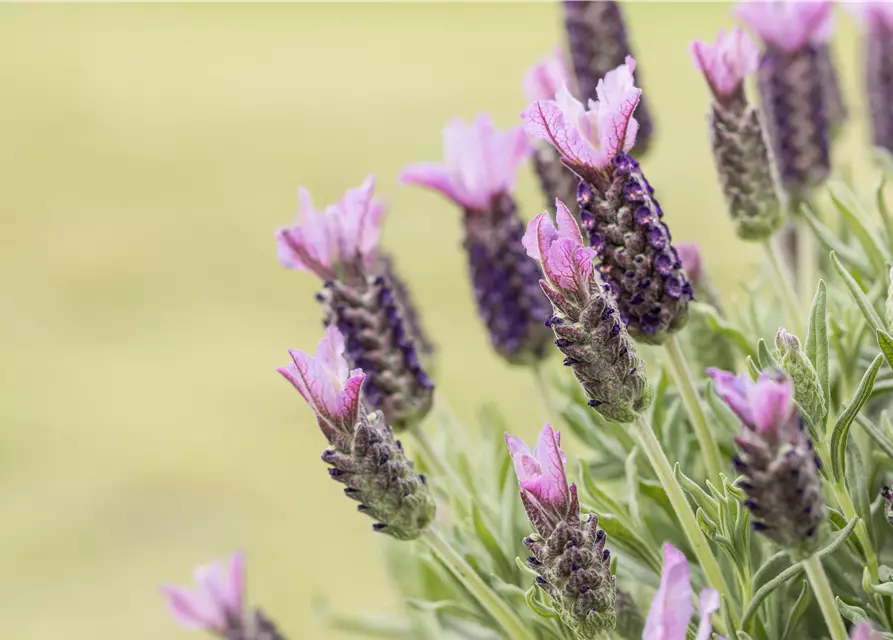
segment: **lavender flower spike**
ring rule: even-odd
[[[792,382],[780,372],[762,373],[755,383],[746,373],[738,376],[728,372],[712,369],[707,372],[713,377],[717,393],[740,419],[743,427],[741,434],[734,439],[740,451],[734,461],[736,468],[742,476],[737,485],[748,495],[744,503],[750,511],[754,528],[786,550],[797,559],[807,558],[816,551],[820,542],[819,529],[824,521],[822,488],[818,470],[819,462],[794,401]]]
[[[685,324],[692,292],[666,225],[662,221],[663,213],[637,162],[626,153],[634,144],[639,126],[633,115],[642,92],[633,83],[634,60],[628,56],[626,64],[608,73],[598,86],[598,101],[590,101],[588,111],[565,90],[560,91],[555,101],[536,101],[523,112],[528,137],[549,141],[559,152],[563,162],[581,178],[577,200],[583,225],[600,260],[599,273],[609,286],[632,337],[648,343],[660,344]]]
[[[311,271],[325,281],[324,290],[316,297],[323,304],[325,324],[336,324],[346,338],[348,358],[352,366],[366,370],[368,379],[363,387],[364,401],[373,408],[381,410],[390,424],[401,430],[418,425],[432,407],[433,384],[418,360],[415,341],[419,336],[408,330],[404,319],[405,307],[401,308],[393,274],[383,269],[378,245],[384,206],[372,196],[374,183],[371,175],[360,188],[348,190],[339,202],[320,212],[314,208],[308,192],[300,188],[301,218],[296,225],[277,231],[280,261],[288,268]]]
[[[562,164],[560,156],[555,148],[541,140],[535,147],[533,158],[534,166],[548,207],[557,199],[567,202],[575,202],[578,180],[575,174]],[[563,55],[559,50],[550,57],[542,60],[529,69],[524,79],[524,91],[529,102],[540,100],[554,100],[560,89],[571,85],[571,79],[568,75]]]
[[[893,93],[893,4],[884,1],[846,3],[848,7],[860,18],[865,34],[865,86],[867,93],[873,145],[893,152]]]
[[[646,622],[642,640],[685,640],[688,636],[688,626],[694,613],[693,594],[690,582],[690,571],[684,554],[669,543],[663,546],[664,559],[659,588],[652,601]],[[712,631],[711,616],[720,608],[720,594],[714,589],[709,588],[701,591],[698,601],[700,623],[694,640],[709,640]]]
[[[794,202],[807,199],[814,187],[826,179],[830,171],[829,130],[830,125],[825,42],[831,31],[831,2],[786,2],[740,2],[737,7],[737,14],[763,41],[766,46],[759,63],[758,77],[763,109],[783,186]]]
[[[205,630],[224,640],[285,640],[270,620],[257,608],[246,616],[244,602],[245,580],[244,555],[238,552],[229,559],[225,567],[220,561],[198,567],[195,571],[196,588],[192,589],[168,585],[162,586],[162,591],[176,620],[185,628]]]
[[[435,506],[423,476],[417,475],[380,411],[368,414],[360,399],[360,390],[366,377],[362,369],[350,370],[345,356],[345,340],[336,326],[329,326],[319,344],[315,357],[300,351],[290,351],[293,362],[279,371],[300,393],[316,415],[318,425],[332,447],[322,454],[323,461],[330,465],[329,474],[333,479],[346,485],[345,495],[359,502],[358,510],[375,519],[374,530],[383,532],[402,540],[416,539],[434,519]]]
[[[518,167],[529,156],[531,149],[520,129],[503,132],[495,131],[489,116],[482,114],[468,127],[458,118],[448,123],[444,130],[444,164],[428,163],[416,164],[405,168],[401,178],[404,183],[422,185],[440,192],[464,209],[465,240],[469,269],[479,312],[490,334],[491,342],[498,353],[512,364],[526,364],[540,360],[546,352],[549,334],[542,325],[549,315],[548,303],[538,289],[539,274],[535,265],[525,258],[520,243],[524,227],[511,194]]]
[[[566,206],[560,201],[556,201],[558,227],[554,225],[546,212],[541,213],[529,223],[523,242],[529,256],[541,262],[545,279],[539,283],[552,304],[554,314],[548,322],[557,338],[555,344],[565,356],[565,365],[570,367],[589,398],[589,405],[610,420],[622,423],[630,423],[651,404],[652,391],[645,374],[644,363],[638,356],[607,287],[597,282],[593,266],[594,250],[583,246],[583,239],[579,228]]]
[[[536,533],[524,539],[524,544],[532,555],[527,558],[527,563],[537,574],[536,583],[550,595],[563,623],[572,630],[577,640],[591,640],[613,630],[615,626],[615,580],[610,571],[610,552],[604,547],[608,537],[598,526],[598,519],[593,513],[581,521],[576,485],[568,484],[565,468],[567,459],[560,447],[560,434],[545,424],[533,453],[520,438],[509,434],[505,436],[519,482],[522,502]]]
[[[598,83],[610,71],[623,63],[631,52],[619,2],[565,0],[563,4],[565,24],[573,66],[581,96],[584,101],[596,100]],[[641,127],[639,135],[635,142],[637,154],[645,153],[651,141],[653,126],[647,107],[643,104],[639,106],[638,117]]]
[[[704,74],[713,95],[713,102],[709,120],[713,153],[729,212],[735,224],[738,235],[745,240],[763,240],[779,229],[783,221],[782,209],[776,188],[773,168],[758,110],[749,104],[745,95],[743,84],[745,77],[757,70],[759,59],[759,50],[755,42],[740,29],[735,29],[729,33],[720,32],[714,45],[695,40],[690,46],[695,67]]]

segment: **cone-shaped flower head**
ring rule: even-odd
[[[548,207],[557,199],[570,203],[575,202],[578,182],[577,176],[561,162],[561,157],[556,149],[546,142],[540,141],[534,146],[533,164]],[[528,101],[533,102],[540,100],[554,100],[562,87],[571,87],[571,79],[568,75],[563,56],[560,51],[556,51],[552,56],[539,61],[527,71],[524,80],[524,88]]]
[[[329,326],[321,340],[315,357],[300,351],[289,351],[294,363],[278,370],[302,395],[316,415],[318,424],[332,447],[323,453],[322,460],[333,467],[328,471],[332,478],[346,485],[345,495],[361,503],[357,509],[378,521],[373,528],[399,539],[413,539],[419,536],[433,519],[435,507],[424,478],[415,472],[412,463],[405,456],[400,442],[394,440],[393,434],[380,411],[368,415],[358,397],[365,377],[361,369],[349,370],[345,355],[345,342],[337,327]]]
[[[536,583],[551,596],[562,621],[572,630],[578,640],[590,640],[614,629],[615,580],[610,571],[610,553],[605,547],[607,536],[598,526],[598,519],[593,513],[581,520],[575,484],[568,484],[565,467],[567,459],[560,447],[560,435],[546,424],[532,453],[522,440],[510,434],[505,436],[519,482],[522,502],[536,533],[526,538],[524,544],[532,555],[527,558],[528,565],[538,573]]]
[[[792,198],[798,200],[806,198],[814,187],[826,179],[829,172],[829,134],[836,83],[825,43],[832,31],[831,2],[768,1],[764,2],[742,2],[737,5],[737,14],[767,45],[759,64],[758,77],[763,109],[782,183]]]
[[[714,98],[708,120],[715,162],[729,213],[735,224],[738,235],[744,239],[759,240],[767,238],[781,226],[783,220],[782,209],[775,184],[774,171],[759,113],[746,99],[743,84],[745,77],[757,70],[759,62],[759,49],[755,42],[739,28],[728,33],[721,31],[714,45],[695,40],[690,46],[695,67],[704,74]]]
[[[671,241],[669,230],[661,220],[663,213],[636,161],[626,154],[634,142],[638,126],[633,114],[642,92],[633,85],[634,60],[628,57],[626,64],[608,73],[598,86],[598,101],[590,101],[588,111],[566,91],[560,92],[555,101],[537,101],[524,111],[525,130],[531,138],[547,140],[560,152],[565,163],[581,177],[577,198],[582,223],[601,262],[599,272],[612,291],[624,321],[633,337],[657,345],[685,324],[689,302],[693,293]]]
[[[735,439],[739,452],[734,464],[742,477],[737,484],[747,496],[744,503],[751,512],[753,527],[797,558],[807,557],[816,551],[820,540],[819,529],[824,520],[822,491],[818,468],[819,462],[793,399],[793,387],[790,380],[779,372],[763,373],[755,383],[746,373],[736,377],[731,373],[712,369],[707,372],[713,377],[717,393],[741,420],[744,429]]]
[[[394,290],[396,274],[379,255],[378,245],[384,206],[373,197],[373,179],[370,175],[360,188],[348,190],[339,202],[326,208],[322,214],[315,210],[305,189],[299,189],[302,206],[301,216],[295,226],[277,231],[280,259],[286,267],[313,272],[326,281],[325,288],[316,298],[324,305],[325,324],[336,324],[346,338],[348,359],[353,367],[364,368],[369,378],[364,387],[364,399],[371,408],[383,411],[387,420],[397,429],[403,429],[419,423],[430,409],[433,398],[433,384],[418,360],[415,341],[416,333],[404,327],[404,315],[409,310],[401,306]]]
[[[652,601],[646,621],[642,640],[685,640],[688,636],[688,627],[694,613],[693,596],[690,580],[690,571],[684,554],[670,544],[665,544],[663,548],[664,559],[659,588]],[[709,588],[700,592],[698,600],[700,622],[695,640],[710,640],[712,628],[711,616],[720,608],[720,595],[715,589]]]
[[[196,588],[186,588],[166,585],[161,588],[174,617],[184,628],[207,630],[222,638],[227,638],[229,633],[236,633],[243,629],[245,616],[244,609],[245,574],[243,553],[236,553],[224,564],[218,561],[197,567],[194,573]]]
[[[345,273],[355,273],[374,264],[377,253],[381,223],[385,210],[384,205],[373,197],[374,177],[370,175],[360,187],[348,190],[339,202],[327,207],[321,212],[314,207],[310,194],[305,188],[299,187],[298,192],[300,205],[298,220],[293,226],[280,229],[276,233],[279,249],[279,257],[282,264],[291,269],[311,271],[325,281]]]
[[[803,351],[799,339],[783,329],[778,329],[775,341],[778,364],[791,379],[794,392],[794,398],[803,416],[809,424],[811,432],[817,432],[823,428],[826,408],[820,379],[816,370],[812,363]]]
[[[887,523],[893,525],[893,488],[887,485],[881,488],[881,496],[884,502],[884,516]]]
[[[850,638],[853,640],[882,640],[884,636],[881,633],[874,631],[870,623],[863,621],[853,626]]]
[[[430,371],[430,363],[434,358],[436,348],[422,322],[422,318],[412,292],[401,276],[395,264],[394,258],[390,254],[380,253],[377,271],[382,275],[394,298],[398,311],[403,319],[405,328],[414,343],[416,351],[425,361],[426,369]]]
[[[548,323],[557,338],[555,344],[566,357],[564,363],[571,368],[589,398],[589,404],[609,420],[625,423],[632,422],[650,403],[652,392],[646,376],[643,362],[638,356],[607,287],[597,281],[593,266],[594,250],[584,246],[580,230],[569,210],[561,201],[556,201],[557,228],[545,211],[529,223],[523,242],[528,255],[541,263],[546,278],[539,283],[552,304],[553,314]]]
[[[845,5],[856,14],[865,32],[864,45],[864,82],[868,100],[873,145],[893,151],[893,3],[884,2],[853,2]]]
[[[444,164],[427,163],[412,165],[404,169],[401,180],[405,183],[420,184],[441,192],[464,209],[465,247],[478,310],[490,334],[491,342],[498,353],[512,363],[529,363],[542,358],[546,351],[549,335],[543,325],[549,314],[548,304],[538,289],[539,274],[535,265],[525,259],[520,241],[525,229],[511,194],[518,167],[530,154],[531,148],[520,129],[501,132],[495,131],[489,117],[481,114],[469,127],[460,120],[449,121],[444,131]]]
[[[563,2],[565,25],[574,73],[579,87],[579,94],[584,100],[595,99],[600,81],[612,70],[621,65],[631,52],[619,2],[603,1],[584,1],[571,0]],[[651,141],[654,126],[646,106],[641,104],[638,111],[641,134],[634,140],[637,154],[645,153]]]

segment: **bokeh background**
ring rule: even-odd
[[[25,640],[121,638],[132,640],[191,637],[173,627],[156,587],[161,581],[188,582],[194,564],[244,548],[249,558],[250,599],[268,609],[294,640],[342,637],[325,630],[314,610],[313,599],[322,595],[338,611],[379,612],[399,607],[380,560],[385,539],[374,535],[318,461],[324,442],[300,397],[274,373],[289,347],[313,349],[321,330],[313,275],[284,271],[276,261],[273,230],[293,218],[296,184],[307,185],[319,205],[330,202],[373,171],[392,208],[384,232],[440,346],[437,384],[454,412],[469,420],[483,401],[497,401],[521,434],[536,431],[539,421],[530,375],[507,367],[493,356],[476,318],[464,269],[458,210],[432,193],[397,185],[398,171],[408,162],[440,159],[440,128],[449,117],[489,110],[500,127],[515,126],[524,103],[520,85],[523,70],[561,41],[559,6],[543,3],[1,5],[0,10],[0,442],[0,636]],[[723,209],[709,154],[704,116],[708,98],[704,80],[692,69],[686,44],[730,24],[728,3],[631,2],[625,6],[645,89],[658,120],[659,140],[644,164],[676,238],[700,241],[714,279],[730,293],[755,269],[760,255],[736,240]],[[854,118],[842,146],[855,153],[864,134],[855,28],[840,14],[835,48]],[[519,199],[529,218],[544,205],[528,167],[519,181]]]

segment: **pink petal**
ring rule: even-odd
[[[544,212],[538,216],[538,221],[536,229],[537,235],[537,249],[543,263],[544,269],[549,258],[549,253],[553,244],[558,240],[558,232],[548,214]]]
[[[326,370],[330,372],[339,381],[346,381],[350,372],[350,368],[348,363],[344,356],[345,348],[345,343],[344,338],[337,326],[333,324],[326,327],[323,337],[318,344],[316,354],[316,358]]]
[[[334,378],[329,373],[321,362],[302,351],[289,350],[294,366],[289,366],[285,372],[279,371],[294,385],[317,414],[328,417],[334,415],[338,410]]]
[[[886,1],[869,1],[865,2],[847,2],[843,4],[854,16],[863,28],[870,31],[880,29],[893,29],[893,3]]]
[[[754,426],[754,420],[753,411],[750,400],[751,390],[754,384],[752,380],[744,374],[737,376],[732,373],[714,368],[710,368],[706,372],[713,378],[716,392],[719,396],[739,418],[745,425]]]
[[[551,244],[542,262],[544,273],[549,281],[561,290],[577,292],[578,282],[574,257],[575,247],[572,241],[562,238],[557,238]]]
[[[228,588],[226,593],[225,602],[229,611],[241,617],[244,607],[245,579],[245,571],[244,554],[241,552],[236,552],[230,560],[230,568],[229,573]]]
[[[695,640],[709,640],[712,630],[711,618],[713,613],[717,611],[720,607],[720,596],[718,591],[709,587],[700,592],[699,597],[699,604],[698,608],[699,612],[700,622]]]
[[[541,432],[534,454],[541,470],[541,476],[534,481],[522,484],[522,488],[529,490],[542,502],[554,505],[561,505],[567,503],[568,491],[568,485],[564,465],[566,461],[566,457],[560,448],[560,435],[555,433],[550,425],[546,425]]]
[[[542,255],[539,250],[538,233],[538,227],[543,217],[548,217],[547,212],[542,212],[533,218],[528,224],[524,235],[522,239],[522,245],[525,249],[528,256],[536,260],[542,260]]]
[[[737,17],[746,23],[767,45],[785,52],[794,52],[799,50],[808,42],[822,42],[830,35],[832,3],[827,1],[811,2],[787,2],[775,0],[762,2],[740,2],[736,8]]]
[[[851,636],[851,640],[882,640],[883,636],[881,634],[874,631],[870,623],[864,621],[856,624],[853,628]]]
[[[524,130],[528,137],[546,141],[558,150],[560,154],[574,164],[581,166],[596,166],[594,161],[595,155],[594,151],[581,137],[576,126],[567,121],[564,114],[555,101],[537,101],[530,105],[522,114],[524,121]]]
[[[581,298],[585,299],[591,295],[590,286],[591,276],[594,268],[593,262],[597,255],[597,251],[589,247],[581,247],[574,250],[573,259],[573,267],[575,275],[577,291]]]
[[[405,167],[400,176],[402,184],[415,184],[428,187],[440,192],[450,199],[461,204],[460,196],[454,187],[444,165],[436,163],[418,163]]]
[[[671,544],[664,544],[664,561],[659,588],[652,601],[642,638],[644,640],[684,640],[687,636],[687,628],[694,611],[690,581],[690,573],[685,556]]]
[[[757,70],[759,59],[759,49],[756,43],[740,29],[736,28],[729,33],[720,30],[714,45],[695,40],[690,46],[696,68],[704,73],[713,92],[719,96],[726,97],[738,91],[745,77]]]
[[[529,102],[534,102],[538,100],[554,100],[559,89],[569,83],[569,77],[563,56],[559,49],[551,56],[541,60],[527,71],[524,78],[524,90]]]
[[[793,390],[791,382],[787,379],[783,382],[778,382],[763,374],[754,386],[750,398],[753,416],[753,424],[757,434],[773,434],[778,432],[788,421],[791,415]]]
[[[556,198],[556,219],[558,232],[559,236],[567,239],[573,242],[575,246],[583,247],[583,237],[578,223],[566,205],[561,200]]]
[[[333,416],[351,424],[356,422],[358,413],[360,392],[361,388],[366,376],[362,369],[354,369],[350,373],[343,390],[336,394],[337,408]]]
[[[520,484],[532,476],[538,474],[538,467],[535,460],[531,455],[529,448],[521,439],[516,436],[506,433],[505,438],[508,447],[512,458],[513,465]]]
[[[222,629],[221,621],[215,614],[214,607],[203,593],[187,589],[166,585],[160,588],[167,601],[172,614],[180,625],[188,629],[199,629],[218,630]]]
[[[606,158],[612,158],[622,151],[629,151],[635,143],[639,123],[632,116],[641,96],[641,90],[634,86],[633,72],[635,68],[635,61],[631,56],[627,56],[626,63],[609,72],[597,85],[597,117],[600,146]]]
[[[701,279],[702,273],[701,254],[699,246],[695,243],[691,242],[681,242],[676,244],[676,248],[679,259],[682,263],[683,268],[691,280],[696,283]]]

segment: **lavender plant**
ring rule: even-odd
[[[388,566],[407,605],[400,614],[386,619],[326,611],[331,628],[371,637],[420,640],[709,640],[876,640],[893,637],[893,422],[889,415],[893,377],[892,216],[882,184],[864,199],[830,175],[829,123],[847,126],[830,57],[830,3],[741,4],[738,12],[762,38],[763,51],[739,29],[721,33],[714,44],[692,43],[695,66],[706,78],[712,97],[705,147],[713,149],[721,189],[738,236],[766,247],[764,270],[736,301],[709,279],[708,259],[695,244],[672,242],[668,221],[636,153],[641,97],[616,3],[563,3],[577,87],[570,87],[559,55],[532,68],[524,82],[532,103],[523,112],[523,128],[499,133],[484,115],[469,126],[454,120],[444,129],[444,164],[413,165],[403,172],[403,182],[433,187],[462,208],[470,280],[495,352],[510,363],[564,369],[551,386],[540,388],[550,415],[533,451],[515,434],[542,424],[507,424],[496,407],[485,408],[471,427],[446,414],[430,440],[420,426],[431,420],[434,388],[418,357],[430,354],[421,316],[390,259],[377,250],[382,208],[372,197],[371,179],[320,213],[301,190],[301,221],[277,234],[282,263],[320,276],[325,330],[316,355],[292,351],[293,364],[280,370],[308,403],[329,446],[322,455],[331,476],[386,535]],[[245,612],[243,558],[236,554],[230,563],[197,570],[198,590],[163,589],[179,622],[229,640],[279,640],[285,637],[260,610]],[[829,195],[835,212],[803,211],[800,228],[828,259],[797,275],[809,288],[809,300],[795,294],[778,232],[789,201]],[[513,195],[515,173],[531,152],[548,208],[525,222]],[[864,9],[869,67],[879,76],[870,92],[882,92],[885,6]],[[893,122],[893,102],[871,98],[872,141],[883,147],[884,122]],[[763,109],[749,103],[743,82],[752,71],[758,73]],[[584,453],[566,455],[559,426]],[[614,55],[611,68],[592,71]],[[394,433],[403,430],[408,452]]]

